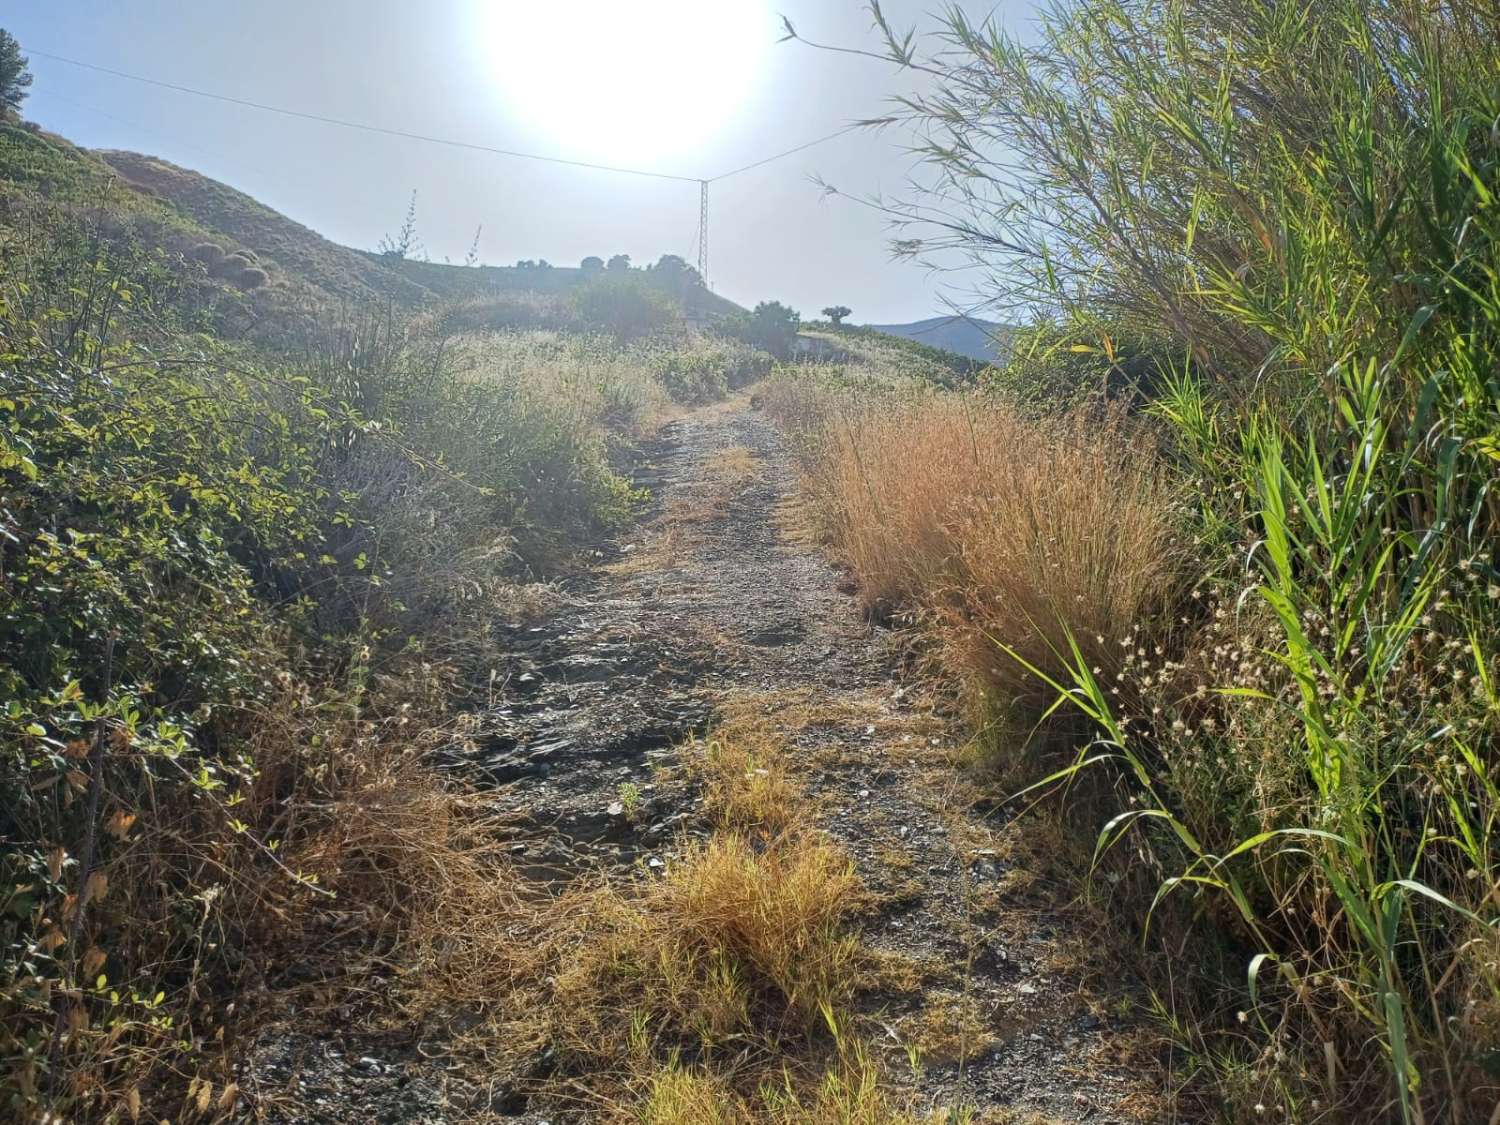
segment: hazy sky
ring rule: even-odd
[[[6,0],[0,21],[24,46],[198,89],[414,133],[697,177],[715,176],[877,113],[912,81],[883,63],[778,42],[783,11],[810,40],[876,48],[861,0],[146,0]],[[640,265],[668,251],[696,259],[698,185],[514,160],[297,120],[134,83],[32,55],[36,80],[25,115],[83,145],[146,151],[221,179],[339,242],[369,248],[398,226],[412,188],[418,191],[418,231],[431,259],[461,261],[481,223],[480,260],[499,265],[530,257],[574,265],[585,255],[627,253]],[[913,168],[899,135],[859,131],[711,186],[710,276],[716,290],[742,303],[781,298],[808,315],[833,302],[850,305],[856,321],[907,321],[942,311],[942,283],[917,264],[891,262],[883,218],[847,200],[822,198],[814,174],[853,194],[899,191]],[[887,0],[887,12],[899,25],[921,17],[931,0]],[[999,16],[1019,29],[1029,0],[1006,0]],[[977,16],[995,6],[986,0],[966,5]]]

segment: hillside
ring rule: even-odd
[[[131,186],[169,203],[204,228],[224,233],[238,245],[250,248],[278,270],[339,301],[359,301],[377,297],[415,308],[439,299],[460,299],[521,293],[562,296],[591,278],[578,267],[549,266],[539,267],[457,266],[424,260],[392,258],[378,252],[343,247],[227,185],[164,160],[132,152],[108,150],[97,155]],[[695,314],[722,317],[744,311],[726,299],[701,288],[674,294]],[[630,276],[649,278],[649,272],[636,270]]]
[[[338,245],[229,186],[163,160],[132,152],[106,149],[97,155],[130,185],[166,201],[206,229],[222,233],[238,245],[250,248],[275,268],[341,300],[365,300],[379,295],[412,306],[431,296],[430,291],[359,252]]]
[[[817,324],[801,331],[800,355],[816,362],[843,365],[864,375],[894,381],[911,380],[941,386],[957,386],[973,382],[985,364],[971,358],[917,341],[859,326]]]
[[[873,324],[864,326],[872,330],[907,339],[989,363],[1002,362],[1007,352],[1007,338],[1012,329],[1004,324],[959,316],[945,316],[903,324]]]

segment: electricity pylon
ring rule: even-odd
[[[708,267],[709,223],[708,196],[709,180],[700,180],[700,219],[698,271],[706,288],[709,282]]]

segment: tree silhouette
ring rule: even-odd
[[[19,42],[6,31],[0,28],[0,108],[18,113],[34,78],[29,71],[29,60],[22,55]]]
[[[800,324],[800,314],[776,301],[758,303],[749,321],[747,335],[748,341],[779,358],[785,359],[791,355]]]
[[[604,270],[605,265],[604,261],[601,257],[591,255],[583,259],[580,264],[581,270],[585,273],[591,273]]]
[[[696,303],[694,297],[706,288],[699,272],[678,255],[665,254],[653,265],[647,267],[652,281],[660,290],[671,295],[688,306]]]
[[[610,271],[618,271],[629,270],[631,261],[629,254],[616,254],[609,259],[607,267]]]
[[[821,310],[822,314],[830,320],[834,326],[840,326],[844,318],[848,317],[852,311],[849,307],[840,305],[826,307]]]

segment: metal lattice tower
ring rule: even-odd
[[[709,277],[708,272],[709,221],[708,198],[709,180],[700,180],[700,216],[699,249],[697,268],[704,285],[708,286]]]

